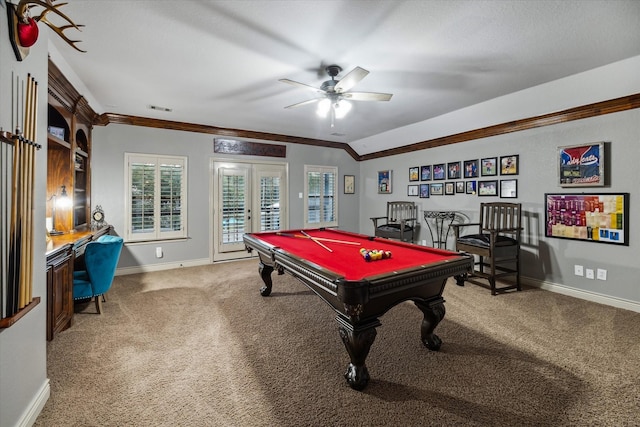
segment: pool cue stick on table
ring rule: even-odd
[[[317,240],[313,237],[309,235],[305,232],[301,230],[301,234],[302,234],[319,245],[325,249],[330,252],[332,252],[334,251],[322,243],[318,240]]]
[[[323,241],[335,243],[347,244],[352,245],[356,245],[360,246],[361,244],[357,242],[356,242],[341,240],[326,238],[317,237],[313,237],[313,239],[321,241]],[[281,236],[297,238],[309,239],[311,238],[310,236],[298,235],[290,233],[286,233],[278,232],[276,234]]]

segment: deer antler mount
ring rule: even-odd
[[[8,25],[9,29],[11,42],[18,61],[22,61],[29,53],[29,48],[37,41],[39,33],[38,23],[41,22],[48,26],[66,42],[75,49],[81,52],[86,52],[75,45],[80,40],[72,40],[67,37],[64,32],[70,28],[74,28],[79,31],[85,25],[77,25],[65,14],[58,9],[69,3],[62,3],[54,4],[55,0],[20,0],[17,5],[7,2]],[[47,19],[47,13],[52,12],[68,22],[68,25],[57,26]],[[42,7],[44,10],[38,15],[34,17],[31,16],[32,8]]]

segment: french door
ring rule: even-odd
[[[213,181],[212,209],[213,239],[213,261],[226,260],[248,257],[242,238],[245,233],[284,229],[287,224],[287,164],[278,164],[218,161],[214,160],[212,169]]]

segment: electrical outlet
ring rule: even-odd
[[[597,279],[605,281],[607,280],[607,270],[598,268],[597,271]]]
[[[589,279],[595,279],[594,270],[592,269],[587,268],[586,271],[586,278]]]
[[[162,247],[156,247],[156,257],[158,258],[162,258],[163,254]]]
[[[574,274],[577,276],[582,276],[584,275],[583,266],[581,265],[574,265]]]

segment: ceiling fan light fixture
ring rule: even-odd
[[[333,106],[335,113],[336,120],[337,119],[341,119],[345,117],[351,109],[352,107],[351,103],[347,101],[343,100],[338,100]]]
[[[325,98],[318,102],[318,106],[316,112],[317,115],[322,118],[326,118],[331,108],[332,107],[331,102],[328,98]]]

